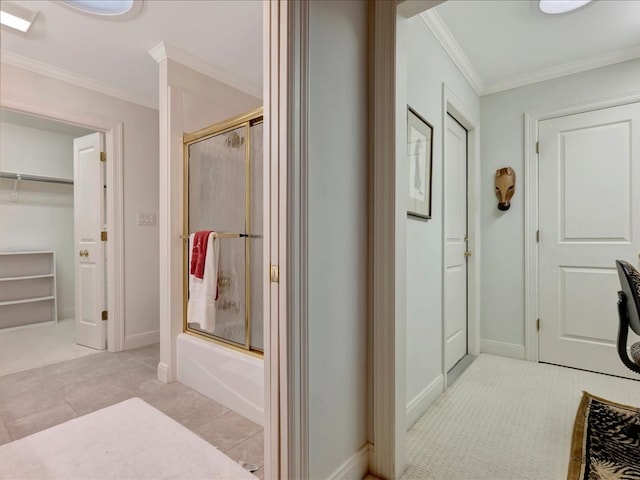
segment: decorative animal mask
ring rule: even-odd
[[[509,167],[497,169],[495,179],[495,187],[496,195],[499,201],[498,205],[498,209],[502,211],[510,210],[510,200],[513,196],[515,192],[516,175],[513,169]]]

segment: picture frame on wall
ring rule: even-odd
[[[407,122],[407,147],[408,169],[408,200],[407,215],[427,219],[431,219],[432,179],[433,126],[408,105]]]

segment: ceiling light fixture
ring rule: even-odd
[[[539,0],[539,7],[542,12],[548,14],[560,14],[570,12],[575,10],[591,2],[591,0]]]
[[[60,0],[60,2],[72,8],[85,13],[102,17],[116,17],[120,18],[124,16],[129,17],[133,16],[141,10],[142,6],[142,0]]]
[[[0,24],[23,33],[27,33],[39,12],[7,0],[0,2]]]

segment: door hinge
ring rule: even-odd
[[[100,161],[102,162],[106,162],[107,158],[107,156],[106,152],[100,152]]]
[[[539,142],[536,142],[536,153],[539,154]]]
[[[540,239],[540,232],[538,229],[536,232],[536,243],[539,243]]]
[[[106,231],[102,231],[101,234],[101,241],[107,241],[107,233]]]
[[[275,283],[279,283],[279,269],[278,265],[275,265],[271,264],[270,269],[270,276],[271,282]]]
[[[538,318],[536,322],[536,327],[537,331],[540,331],[540,319]]]
[[[108,310],[107,312],[106,310],[101,312],[101,317],[102,321],[107,321],[108,319]]]

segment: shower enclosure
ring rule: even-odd
[[[263,301],[263,192],[263,141],[262,108],[219,124],[184,136],[184,161],[183,290],[183,333],[176,337],[177,380],[261,425],[264,420]],[[207,303],[206,315],[188,321],[190,235],[203,230],[215,232],[218,249],[217,274],[207,277],[209,293],[216,291],[215,307]]]
[[[263,353],[262,284],[263,269],[262,232],[263,139],[262,108],[223,123],[184,136],[184,271],[184,333],[259,356]],[[187,308],[189,296],[189,235],[202,230],[214,231],[218,244],[217,298],[215,304],[215,321],[205,323],[214,327],[203,328],[200,324],[187,322]]]

